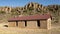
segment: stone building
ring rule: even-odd
[[[9,22],[8,27],[14,27],[25,28],[29,28],[34,29],[32,28],[37,29],[51,29],[51,15],[47,14],[43,14],[43,15],[38,14],[36,15],[24,16],[12,18],[11,18],[7,21]]]

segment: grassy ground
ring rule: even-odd
[[[12,27],[4,27],[3,25],[7,24],[8,25],[7,23],[0,23],[0,34],[60,34],[60,26],[56,24],[54,24],[58,26],[52,26],[52,29],[51,30],[39,29],[28,29],[24,28],[20,29],[22,28]]]
[[[8,23],[6,23],[1,23],[0,26],[0,34],[47,34],[47,30],[41,29],[28,29],[24,28],[20,29],[22,28],[12,27],[6,27],[2,26]]]
[[[42,30],[36,29],[25,29],[13,28],[1,28],[0,33],[1,34],[47,34],[46,30]]]

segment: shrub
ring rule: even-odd
[[[0,11],[0,14],[5,14],[7,12],[3,11]]]

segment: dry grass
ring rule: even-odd
[[[5,27],[3,25],[7,24],[7,23],[2,23],[0,24],[0,34],[60,34],[60,27],[57,27],[57,26],[55,27],[53,26],[51,30],[45,30],[45,29],[26,29],[26,28],[17,28],[17,27]],[[57,28],[56,27],[57,27]]]
[[[0,26],[0,34],[47,34],[47,30],[43,29],[29,29],[23,28],[11,27],[4,27],[3,25],[7,24],[5,23],[1,23]]]
[[[41,34],[39,33],[43,34],[47,34],[46,30],[42,30],[36,29],[23,29],[17,28],[13,27],[15,28],[0,28],[1,30],[0,29],[0,34]]]

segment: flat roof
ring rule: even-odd
[[[50,18],[52,18],[50,14],[38,14],[34,15],[26,16],[17,17],[13,17],[8,19],[8,21],[18,21],[29,20],[42,20]]]

